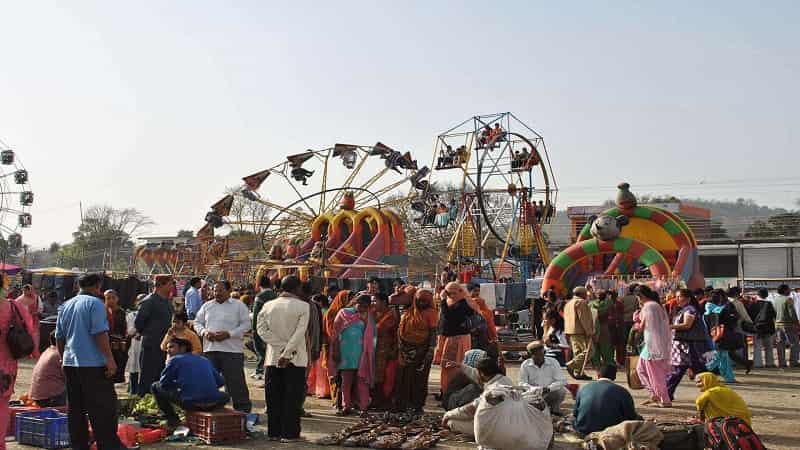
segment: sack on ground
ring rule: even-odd
[[[610,427],[603,431],[589,434],[586,438],[587,443],[595,442],[597,448],[605,450],[625,450],[629,449],[644,450],[659,450],[659,444],[662,440],[663,436],[654,422],[648,421],[625,421],[617,425]]]
[[[703,424],[699,423],[682,422],[676,423],[660,422],[656,424],[663,437],[663,439],[659,446],[661,450],[704,450],[704,428]]]
[[[475,415],[474,428],[476,441],[480,446],[500,450],[547,450],[553,438],[553,427],[549,411],[543,404],[540,388],[526,391],[516,388],[505,386],[497,386],[481,394]],[[540,405],[542,409],[538,409],[536,405]]]

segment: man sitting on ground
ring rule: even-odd
[[[628,420],[644,420],[635,411],[633,398],[625,388],[614,383],[617,371],[615,365],[607,365],[599,370],[598,380],[582,387],[576,397],[574,412],[575,419],[574,427],[579,436],[583,437],[593,432],[599,432]]]
[[[170,341],[174,338],[179,338],[189,341],[191,345],[191,353],[198,355],[202,355],[203,346],[197,334],[188,327],[188,317],[187,313],[178,313],[173,316],[172,326],[167,332],[161,344],[161,350],[167,352]],[[169,354],[166,358],[169,359]]]
[[[496,358],[485,357],[477,361],[475,368],[470,367],[459,363],[447,362],[450,367],[460,367],[462,372],[483,386],[484,392],[496,386],[513,386],[512,380],[503,374],[497,362]],[[443,425],[456,432],[470,436],[474,436],[474,416],[481,398],[477,398],[472,402],[460,407],[447,412],[443,418]]]
[[[537,387],[546,388],[550,391],[543,396],[550,409],[552,414],[556,415],[560,415],[560,407],[566,396],[566,387],[567,381],[565,373],[556,359],[545,356],[545,347],[543,341],[535,341],[528,344],[527,349],[530,358],[524,361],[520,368],[520,377],[519,386],[527,388]]]
[[[159,381],[154,383],[151,389],[159,408],[166,415],[168,426],[175,427],[179,425],[179,419],[173,407],[173,402],[185,410],[211,411],[223,407],[230,399],[228,394],[219,390],[224,384],[224,379],[207,358],[192,354],[192,345],[188,340],[177,338],[171,338],[167,348],[169,359]]]
[[[66,383],[64,374],[62,368],[62,360],[56,344],[55,333],[51,331],[50,338],[50,346],[42,353],[33,370],[32,375],[32,381],[30,393],[30,399],[34,401],[39,407],[56,407],[66,405]]]

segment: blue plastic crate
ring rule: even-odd
[[[16,441],[21,444],[34,446],[47,449],[58,449],[70,447],[70,440],[69,436],[67,415],[54,410],[43,410],[20,413],[16,414],[16,428],[15,433]]]

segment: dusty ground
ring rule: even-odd
[[[754,416],[753,427],[771,450],[800,449],[800,427],[797,422],[800,417],[800,369],[758,369],[746,376],[741,372],[736,372],[740,383],[734,386],[751,407]],[[303,436],[311,440],[339,430],[358,420],[354,418],[341,418],[334,416],[329,400],[320,400],[308,397],[305,408],[315,416],[303,420]],[[685,420],[695,415],[694,400],[698,392],[691,381],[685,380],[678,390],[673,408],[668,410],[643,407],[638,409],[645,418],[657,418],[663,420]],[[323,447],[304,442],[293,444],[280,444],[261,439],[254,439],[229,447],[218,448],[265,449],[336,449],[345,447]],[[28,390],[32,366],[32,362],[22,362],[20,366],[17,387],[17,395]],[[257,387],[259,383],[252,381],[250,389],[254,404],[254,411],[264,412],[264,390]],[[439,448],[463,449],[476,448],[475,444],[459,442],[445,442],[439,444]],[[557,449],[573,449],[578,447],[563,437],[557,437]],[[438,390],[438,371],[435,367],[431,374],[430,393]],[[146,447],[151,449],[185,447],[192,444],[181,443],[177,444],[164,444]],[[645,391],[633,391],[637,404],[646,399]],[[508,375],[517,380],[518,365],[510,365]],[[13,442],[8,442],[9,449],[20,449],[24,448]],[[428,410],[437,411],[431,400]],[[249,363],[248,374],[252,371],[252,363]],[[622,380],[625,376],[621,374],[617,380]]]

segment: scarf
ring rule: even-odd
[[[412,293],[413,297],[410,307],[406,310],[401,319],[399,327],[399,335],[402,340],[417,345],[425,343],[430,338],[430,330],[436,328],[438,324],[438,314],[433,307],[433,296],[432,292],[425,290],[420,290]],[[422,310],[418,304],[418,299],[426,299],[430,306]],[[405,290],[409,293],[409,287]]]
[[[375,371],[374,362],[376,339],[375,323],[371,315],[369,315],[364,331],[362,343],[362,350],[357,374],[359,378],[367,382],[368,385],[372,386],[374,379]],[[339,313],[334,321],[333,330],[331,337],[331,345],[335,347],[339,345],[339,337],[342,332],[357,322],[361,320],[360,314],[353,308],[344,308]]]
[[[672,332],[669,319],[665,310],[657,301],[646,301],[641,310],[640,317],[644,322],[645,332],[645,345],[653,360],[669,360],[671,356],[672,338]]]
[[[698,376],[703,386],[703,391],[695,401],[698,411],[704,412],[705,420],[709,421],[715,418],[733,416],[741,419],[750,425],[751,423],[751,413],[745,401],[734,391],[728,387],[715,375],[706,371]]]
[[[349,290],[342,290],[337,293],[330,305],[323,318],[323,330],[330,339],[333,333],[334,323],[337,316],[340,311],[347,306],[350,292]]]

